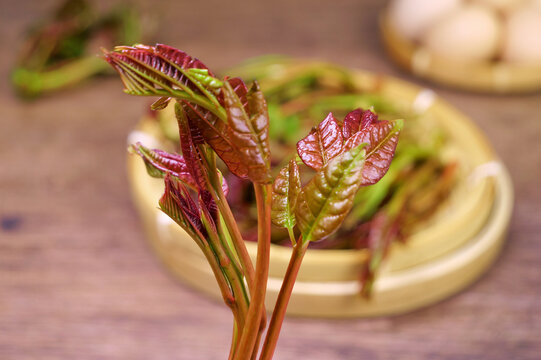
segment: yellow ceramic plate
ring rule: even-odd
[[[340,281],[329,281],[317,276],[327,272],[343,260],[342,253],[309,251],[312,276],[300,277],[295,285],[287,314],[303,316],[332,317],[376,316],[406,312],[438,301],[459,291],[474,281],[492,264],[502,245],[510,219],[512,206],[512,188],[509,177],[502,165],[493,175],[495,180],[495,199],[488,218],[481,230],[461,246],[431,261],[400,271],[383,270],[374,287],[372,300],[368,301],[359,295],[360,286],[357,280],[350,280],[350,274]],[[138,162],[130,160],[129,164],[135,202],[143,220],[147,236],[156,252],[170,270],[177,276],[194,287],[217,298],[221,296],[213,275],[199,249],[189,237],[154,206],[150,205],[144,189],[149,185],[144,167]],[[276,273],[282,273],[289,258],[289,251],[285,248],[273,246],[271,252],[271,261]],[[281,283],[281,277],[270,276],[268,286],[267,307],[272,308],[277,296]],[[363,252],[359,251],[357,261],[363,261]],[[250,247],[251,256],[255,255],[254,247]],[[350,270],[355,274],[358,269],[352,266]],[[151,179],[157,185],[157,180]],[[349,255],[346,260],[351,261]]]
[[[407,245],[394,245],[386,268],[376,283],[374,298],[370,303],[359,298],[357,278],[366,254],[363,250],[308,250],[300,272],[290,309],[292,314],[320,316],[368,316],[406,311],[438,300],[465,286],[482,273],[499,248],[499,242],[503,237],[511,207],[511,189],[503,167],[495,158],[489,145],[479,131],[468,119],[441,100],[430,90],[423,90],[397,79],[377,77],[369,73],[360,71],[355,73],[355,81],[370,89],[376,81],[382,95],[418,112],[426,112],[449,137],[449,156],[456,158],[460,165],[461,179],[447,204],[431,221],[413,234]],[[156,204],[163,190],[162,181],[150,178],[140,160],[131,156],[128,160],[129,175],[134,198],[150,242],[164,262],[174,273],[197,288],[218,296],[218,290],[204,257],[190,238],[166,216],[158,210]],[[471,247],[491,225],[499,234],[490,236],[490,249],[472,257],[472,263],[454,260],[443,271],[424,273],[418,269],[439,269],[437,264],[456,254],[463,254],[465,248]],[[269,290],[269,302],[273,301],[290,257],[290,249],[272,245]],[[143,121],[128,142],[141,141],[148,146],[158,147],[159,130],[150,122]],[[255,244],[247,243],[249,252],[255,258]],[[464,272],[468,273],[455,279],[452,272]],[[498,218],[494,216],[495,210],[503,213]],[[494,201],[494,193],[504,199]],[[410,279],[406,283],[395,279]]]

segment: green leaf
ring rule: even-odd
[[[363,167],[366,154],[364,149],[365,143],[344,152],[331,160],[322,168],[302,190],[299,196],[296,211],[297,223],[303,237],[303,241],[316,241],[324,238],[337,230],[352,207],[354,197],[361,185]]]
[[[224,86],[224,83],[210,74],[208,69],[191,68],[186,70],[187,74],[191,79],[196,81],[202,85],[206,88],[215,89],[219,89]]]
[[[274,181],[272,194],[271,217],[273,224],[277,226],[292,229],[296,225],[295,210],[298,196],[301,189],[301,184],[298,166],[294,158],[292,159],[287,166],[282,169]]]

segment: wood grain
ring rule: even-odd
[[[123,95],[118,79],[105,79],[31,103],[16,100],[6,80],[0,85],[0,360],[55,359],[224,359],[228,347],[231,317],[225,307],[198,294],[169,277],[147,247],[128,193],[124,164],[127,134],[145,107],[141,100]],[[399,317],[343,321],[286,319],[275,359],[538,359],[541,355],[541,284],[539,280],[541,256],[541,166],[541,95],[495,96],[463,93],[435,87],[441,96],[472,117],[485,132],[512,173],[517,199],[508,245],[494,268],[480,281],[465,292],[435,306]],[[158,40],[188,50],[215,68],[230,66],[246,57],[269,53],[284,53],[297,56],[318,57],[349,66],[392,74],[427,86],[396,69],[384,54],[377,34],[377,13],[383,4],[376,0],[331,2],[320,0],[257,2],[213,1],[200,1],[189,13],[180,2],[141,2],[141,8],[154,13],[163,21],[157,31]],[[8,51],[19,42],[27,25],[54,7],[54,1],[21,1],[0,3],[0,74],[5,80],[15,57]]]

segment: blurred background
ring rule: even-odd
[[[60,2],[20,0],[0,3],[0,76],[0,158],[0,359],[224,359],[230,340],[231,316],[223,305],[204,296],[170,277],[150,252],[131,201],[125,169],[127,135],[147,109],[148,103],[122,93],[119,78],[101,76],[35,99],[36,93],[25,89],[15,92],[13,70],[20,65],[29,29],[51,18]],[[541,175],[541,93],[505,95],[462,91],[420,79],[397,67],[385,52],[379,29],[379,19],[386,1],[276,1],[270,2],[214,1],[133,1],[126,9],[135,10],[142,30],[137,36],[145,41],[169,44],[201,59],[212,69],[225,69],[257,55],[282,54],[305,58],[316,58],[353,68],[392,75],[431,89],[471,118],[481,128],[511,173],[516,199],[509,240],[495,266],[474,287],[441,303],[406,315],[372,319],[342,320],[286,319],[275,359],[538,359],[541,348],[537,334],[541,333],[539,266],[541,258],[541,189],[538,182]],[[98,52],[101,45],[118,39],[101,30],[85,51]],[[108,1],[90,2],[98,12],[107,13],[115,5]],[[121,16],[103,26],[109,29],[127,20]],[[25,85],[36,78],[19,72],[18,78]],[[487,56],[488,61],[500,61],[503,57],[495,53]]]

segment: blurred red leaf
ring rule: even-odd
[[[362,184],[363,186],[375,184],[384,176],[388,169],[394,156],[400,131],[403,125],[401,120],[390,121],[384,120],[377,120],[377,116],[369,110],[364,111],[360,117],[358,110],[354,110],[345,117],[343,132],[350,135],[344,143],[344,150],[348,150],[357,146],[362,143],[366,143],[366,159],[363,171]],[[356,128],[358,132],[353,132]]]
[[[383,211],[379,211],[371,221],[367,239],[368,258],[362,266],[360,275],[361,289],[361,294],[367,298],[371,297],[373,285],[376,279],[376,275],[389,252],[392,242],[398,237],[401,224],[400,216],[390,216]]]

